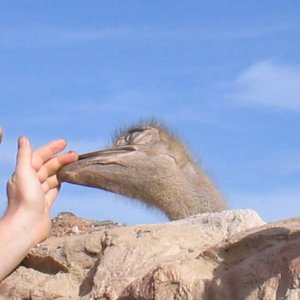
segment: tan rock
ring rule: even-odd
[[[101,227],[99,222],[83,220],[71,214],[61,215],[54,220],[53,236],[31,250],[23,264],[0,284],[0,299],[166,299],[236,299],[300,299],[300,219],[292,219],[265,225],[256,213],[250,210],[202,214],[182,220],[156,225],[142,225],[129,227],[108,223]]]

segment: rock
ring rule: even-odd
[[[52,236],[32,249],[21,265],[0,284],[0,299],[124,299],[231,299],[300,299],[300,219],[293,219],[265,224],[254,211],[248,210],[226,211],[218,213],[207,213],[168,223],[127,227],[109,222],[100,222],[81,219],[70,213],[61,214],[53,220]]]

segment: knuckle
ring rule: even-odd
[[[13,173],[9,179],[8,182],[8,184],[12,184],[10,185],[16,184],[17,180],[17,174],[15,173]]]

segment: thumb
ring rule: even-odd
[[[31,160],[32,152],[30,143],[27,137],[23,136],[20,136],[18,140],[18,148],[16,166],[16,172],[25,169],[31,168],[32,164]]]

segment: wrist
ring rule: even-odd
[[[28,250],[33,246],[43,240],[48,236],[51,226],[51,222],[49,217],[49,224],[44,224],[47,223],[43,218],[38,218],[33,214],[27,211],[26,209],[19,208],[15,210],[8,209],[1,221],[4,225],[8,227],[10,233],[14,238],[18,239],[22,242],[24,247],[28,247]]]
[[[35,222],[32,222],[28,214],[27,216],[25,212],[8,210],[2,219],[0,219],[0,253],[1,257],[0,264],[0,281],[12,271],[24,258],[32,247],[40,240],[40,236],[35,226],[37,226]]]

